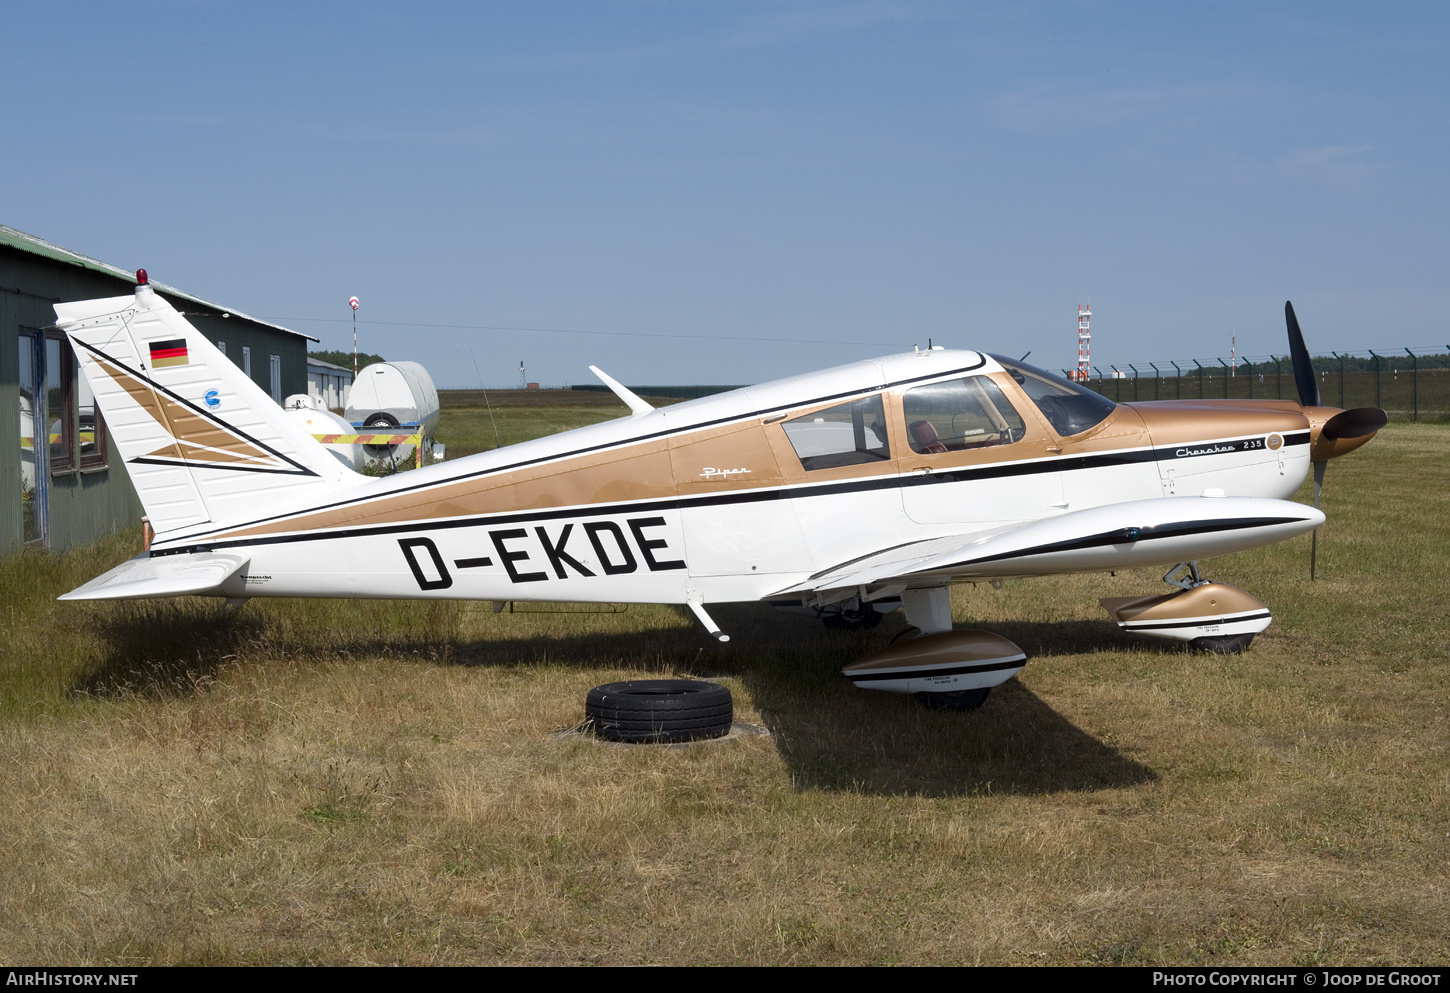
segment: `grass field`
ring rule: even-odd
[[[815,622],[744,604],[713,611],[734,640],[717,646],[678,608],[493,615],[487,605],[255,600],[228,617],[215,600],[75,605],[52,599],[136,550],[134,533],[62,557],[26,553],[0,561],[0,803],[0,956],[9,961],[71,963],[1203,963],[1444,963],[1450,959],[1450,656],[1442,577],[1449,571],[1450,428],[1399,424],[1329,469],[1317,583],[1307,580],[1308,537],[1206,563],[1208,573],[1264,598],[1277,619],[1246,655],[1219,658],[1125,636],[1108,623],[1095,598],[1161,590],[1156,575],[1080,576],[961,588],[953,599],[958,626],[985,625],[1023,644],[1033,661],[974,714],[927,712],[905,697],[854,690],[838,670],[901,630],[899,614],[869,633],[832,634]],[[738,719],[766,725],[772,734],[671,748],[619,746],[552,734],[581,720],[585,690],[608,679],[676,673],[716,678],[735,692]],[[611,416],[609,405],[494,409],[505,442]],[[453,408],[438,433],[453,455],[492,445],[493,427],[483,409]]]
[[[500,390],[496,391],[450,390],[440,393],[442,407],[437,435],[447,445],[449,458],[455,458],[626,415],[629,409],[611,394],[592,391],[555,390]],[[657,407],[680,402],[676,399],[649,397],[648,401]]]

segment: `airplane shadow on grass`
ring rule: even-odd
[[[1157,780],[1152,770],[1077,727],[1015,678],[997,687],[980,710],[966,713],[928,710],[907,695],[857,689],[840,674],[840,667],[880,648],[906,626],[898,614],[887,619],[873,632],[829,633],[817,622],[747,604],[711,610],[743,657],[764,656],[759,663],[730,667],[750,692],[752,702],[774,734],[778,750],[791,769],[796,787],[893,795],[955,796],[977,794],[1031,794],[1130,787]],[[1012,638],[1033,654],[1121,650],[1133,646],[1112,624],[1089,622],[1061,624],[994,624],[991,628]],[[787,637],[798,650],[798,661],[771,657],[767,647]]]
[[[898,617],[869,632],[830,633],[817,621],[753,604],[712,606],[712,614],[733,639],[725,646],[708,640],[685,608],[679,608],[681,625],[641,632],[478,642],[459,647],[458,660],[465,665],[519,665],[534,659],[560,665],[646,669],[665,675],[698,678],[733,677],[745,685],[751,703],[770,730],[797,788],[908,795],[1036,794],[1070,790],[1121,788],[1155,781],[1153,771],[1073,725],[1015,679],[996,689],[983,708],[971,713],[929,711],[908,696],[856,689],[840,673],[842,666],[882,647],[906,625]],[[1127,650],[1137,645],[1110,623],[996,625],[1033,652]]]
[[[742,683],[799,788],[900,795],[1030,794],[1129,787],[1155,781],[1154,772],[1071,723],[1016,679],[997,687],[981,710],[965,713],[926,710],[909,696],[856,689],[840,673],[842,666],[882,647],[906,625],[896,614],[871,632],[829,632],[816,621],[754,604],[712,606],[712,614],[733,639],[723,646],[707,638],[683,607],[679,623],[633,631],[471,640],[445,638],[427,644],[409,636],[360,638],[346,647],[356,657],[376,654],[416,658],[420,663],[502,669],[546,665],[585,669],[623,669],[694,678],[732,677]],[[195,693],[219,677],[224,663],[261,643],[272,657],[296,657],[308,648],[280,643],[261,620],[243,613],[199,624],[196,615],[179,612],[144,619],[117,619],[101,627],[108,649],[104,662],[72,685],[77,693],[100,695],[123,693],[164,696]],[[1173,646],[1138,642],[1107,622],[1007,623],[990,625],[1035,655],[1112,651],[1174,651]],[[565,722],[583,717],[582,696],[576,714],[564,715]]]

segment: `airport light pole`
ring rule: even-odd
[[[1382,366],[1381,357],[1369,349],[1371,357],[1375,360],[1376,382],[1376,407],[1383,409],[1382,398]]]
[[[1404,350],[1412,357],[1413,377],[1413,420],[1418,422],[1418,358],[1412,350],[1408,347]]]
[[[354,383],[355,385],[358,372],[358,350],[356,321],[359,304],[359,300],[355,295],[349,298],[349,304],[352,311],[354,355]]]

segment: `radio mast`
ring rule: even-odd
[[[1074,379],[1085,382],[1090,378],[1090,321],[1091,313],[1090,304],[1086,306],[1078,305],[1078,363]]]

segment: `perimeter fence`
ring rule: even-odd
[[[1442,352],[1406,349],[1380,352],[1369,350],[1313,357],[1312,363],[1319,381],[1322,403],[1343,408],[1379,406],[1394,420],[1450,420],[1450,345]],[[1093,366],[1092,377],[1084,385],[1116,401],[1194,399],[1299,399],[1288,355],[1232,361],[1222,358],[1110,365],[1108,374]]]

